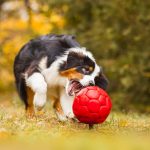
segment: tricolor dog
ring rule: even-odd
[[[14,66],[14,71],[16,82],[17,90],[22,100],[24,101],[27,113],[30,115],[34,115],[34,109],[41,110],[44,106],[47,100],[47,96],[50,100],[53,100],[53,107],[55,111],[57,116],[61,121],[65,121],[69,118],[73,118],[74,116],[72,109],[73,100],[76,93],[77,93],[84,87],[90,85],[95,85],[100,87],[106,89],[108,82],[102,71],[102,67],[98,66],[91,52],[87,51],[86,48],[80,46],[73,36],[69,35],[45,35],[38,38],[31,40],[26,44],[22,47],[15,59]],[[48,96],[47,91],[50,95]]]

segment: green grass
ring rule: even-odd
[[[20,148],[27,148],[27,146],[39,148],[45,146],[44,149],[48,148],[55,149],[66,149],[70,150],[79,149],[83,150],[94,149],[103,149],[101,150],[113,149],[117,150],[118,149],[124,150],[129,149],[142,150],[150,148],[150,115],[133,113],[125,114],[117,112],[112,112],[108,118],[103,124],[95,125],[93,130],[89,130],[87,124],[77,123],[70,121],[62,123],[58,121],[53,111],[52,111],[49,101],[44,110],[44,114],[32,119],[26,118],[24,110],[24,106],[19,99],[16,93],[7,93],[0,96],[0,145],[3,146],[5,145],[7,147],[11,145],[11,149],[13,148],[11,144],[14,143],[18,143],[17,146],[26,145]]]

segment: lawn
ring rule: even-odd
[[[43,112],[43,114],[39,115],[35,118],[26,118],[24,110],[24,106],[20,100],[15,92],[10,93],[6,93],[0,94],[0,150],[5,148],[9,149],[11,145],[11,150],[15,149],[17,144],[17,148],[26,149],[30,147],[35,148],[35,147],[45,149],[58,149],[72,150],[76,149],[85,150],[95,149],[96,150],[100,149],[104,150],[110,149],[115,150],[119,149],[124,150],[146,150],[150,149],[150,115],[134,113],[130,113],[126,114],[112,111],[108,118],[103,124],[95,125],[93,130],[89,130],[87,125],[70,121],[62,123],[57,120],[55,115],[50,106],[50,102],[48,102]]]

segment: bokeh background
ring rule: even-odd
[[[14,57],[22,46],[32,38],[45,34],[51,33],[66,34],[71,34],[76,35],[76,37],[83,47],[87,47],[88,50],[92,51],[97,60],[97,63],[103,67],[104,71],[110,82],[108,91],[112,98],[113,104],[113,109],[117,111],[128,112],[132,112],[132,111],[144,113],[150,112],[150,1],[143,0],[67,0],[0,0],[0,95],[15,93],[15,89],[13,73],[13,67]]]

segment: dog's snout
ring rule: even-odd
[[[94,86],[94,82],[92,81],[90,81],[89,84],[90,86]]]

